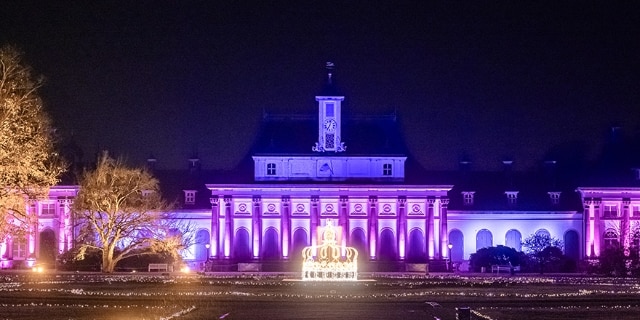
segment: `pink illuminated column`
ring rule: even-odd
[[[342,227],[342,242],[341,244],[344,249],[347,245],[347,240],[349,229],[348,220],[349,222],[348,215],[348,196],[340,196],[339,217],[339,226]],[[346,250],[343,249],[342,255],[344,256],[346,254]]]
[[[311,245],[313,246],[317,245],[317,231],[319,220],[319,196],[311,196],[310,213],[310,229]]]
[[[440,198],[440,217],[441,221],[440,228],[440,257],[443,258],[447,257],[449,252],[448,247],[449,242],[448,239],[447,215],[449,199],[447,198]]]
[[[594,220],[595,221],[594,226],[594,253],[596,256],[600,256],[601,250],[602,229],[601,224],[602,208],[601,203],[601,199],[597,198],[593,200]]]
[[[376,259],[377,253],[377,222],[378,218],[377,213],[377,204],[378,200],[376,196],[369,196],[369,232],[368,236],[370,259]]]
[[[282,212],[281,221],[281,236],[282,254],[284,259],[289,259],[290,239],[290,225],[289,221],[290,215],[290,196],[282,196],[281,201]]]
[[[629,219],[630,213],[630,198],[624,198],[622,202],[623,206],[622,207],[622,215],[620,225],[620,242],[624,251],[625,255],[628,256],[630,252],[629,253],[630,247],[630,226],[629,228],[630,223]]]
[[[429,196],[426,201],[427,201],[427,210],[426,229],[428,244],[427,251],[428,249],[428,257],[432,259],[435,258],[436,245],[436,241],[434,235],[434,208],[435,198]]]
[[[59,200],[59,212],[60,222],[58,232],[58,249],[60,253],[65,252],[71,249],[72,243],[72,221],[71,213],[72,199],[66,198]]]
[[[253,201],[252,226],[253,231],[252,234],[252,249],[253,257],[257,259],[261,254],[262,232],[262,202],[260,196],[254,196],[252,201]]]
[[[219,230],[219,217],[220,213],[219,200],[218,196],[210,196],[211,212],[211,225],[210,244],[211,244],[210,248],[210,252],[206,253],[214,258],[218,258],[218,252],[220,252],[219,243],[220,245]]]
[[[398,197],[398,217],[397,221],[398,239],[398,251],[400,260],[404,260],[406,257],[406,240],[407,236],[406,215],[406,197]]]
[[[223,254],[224,258],[229,258],[231,253],[232,241],[232,221],[233,217],[232,210],[232,196],[224,196],[224,215],[225,221],[224,219],[225,224],[224,231],[224,239],[222,244],[223,250]]]
[[[583,204],[584,208],[584,212],[583,216],[585,237],[586,241],[585,246],[585,256],[589,258],[595,256],[594,249],[595,251],[594,242],[594,225],[595,223],[594,212],[592,209],[592,199],[585,199]]]

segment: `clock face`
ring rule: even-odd
[[[328,131],[333,131],[336,129],[337,125],[336,121],[332,119],[328,120],[327,119],[324,123],[324,128]]]

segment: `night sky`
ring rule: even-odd
[[[421,164],[429,170],[455,169],[464,154],[476,169],[497,169],[504,158],[513,159],[516,169],[528,169],[542,162],[550,149],[581,149],[591,158],[596,156],[610,126],[615,125],[631,135],[640,127],[640,11],[630,0],[627,5],[604,2],[469,1],[416,6],[399,1],[287,1],[255,5],[238,1],[91,1],[27,3],[3,1],[0,5],[0,44],[12,43],[24,51],[27,63],[48,80],[41,93],[64,141],[74,141],[83,149],[85,161],[92,159],[98,150],[107,149],[140,165],[151,153],[157,158],[159,168],[187,168],[187,159],[196,151],[207,169],[231,169],[250,151],[263,110],[275,113],[316,113],[315,95],[319,92],[325,76],[324,65],[327,60],[336,63],[336,80],[346,97],[344,108],[355,114],[383,114],[397,111],[408,148]]]

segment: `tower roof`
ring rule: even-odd
[[[322,89],[318,95],[319,96],[343,96],[343,95],[338,88],[336,84],[335,77],[335,64],[332,62],[326,62],[325,68],[327,74],[325,79],[323,85]]]

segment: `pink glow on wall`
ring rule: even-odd
[[[400,234],[399,247],[399,256],[401,260],[404,260],[405,258],[405,240],[403,236],[401,235]]]
[[[369,249],[370,253],[370,257],[371,259],[375,259],[376,257],[376,243],[375,239],[370,239],[370,247]]]
[[[289,246],[289,240],[285,237],[283,237],[282,242],[282,253],[284,258],[288,258],[289,254],[288,252]]]

